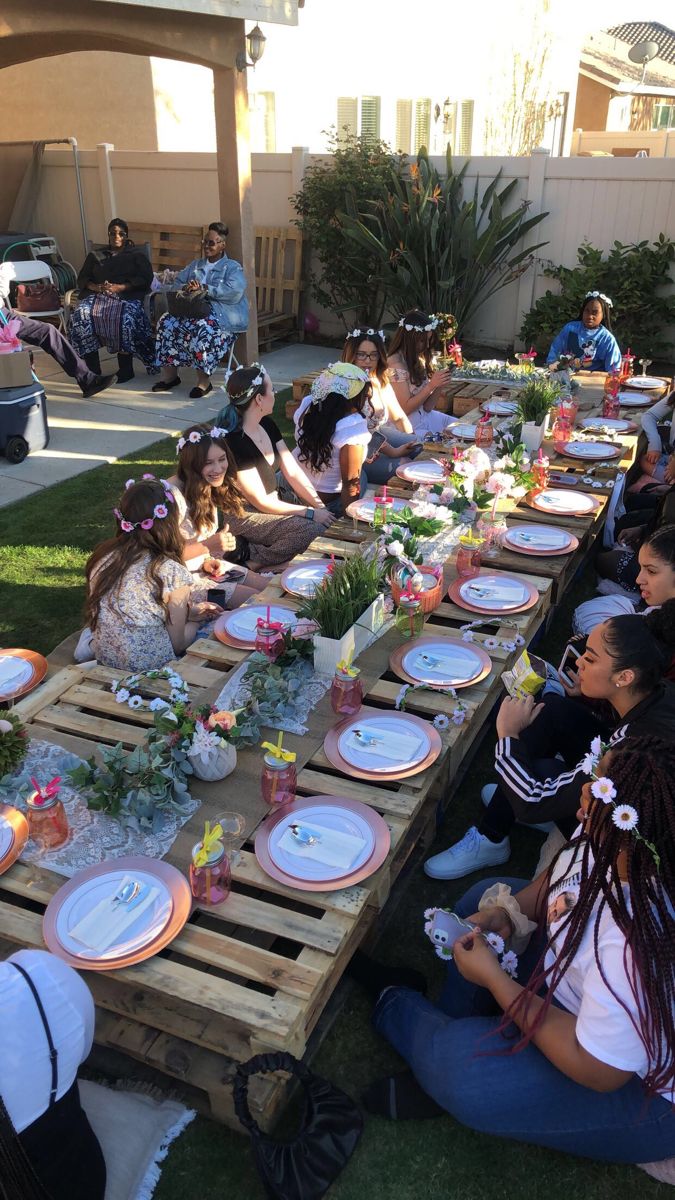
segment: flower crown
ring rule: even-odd
[[[398,323],[399,327],[405,329],[406,332],[410,332],[414,331],[419,333],[426,332],[430,332],[436,329],[439,323],[436,317],[432,317],[429,323],[423,326],[405,321],[407,320],[403,316]]]
[[[193,430],[187,437],[182,436],[177,440],[176,454],[180,454],[182,450],[188,443],[194,445],[199,443],[203,437],[211,437],[213,440],[227,437],[227,431],[221,427],[215,426],[206,431]]]
[[[152,516],[134,523],[125,519],[118,508],[113,509],[114,515],[119,522],[123,532],[132,533],[135,528],[140,528],[146,531],[152,529],[155,519],[161,520],[168,516],[169,510],[165,504],[159,503],[154,506]],[[165,479],[158,479],[163,486],[165,498],[171,504],[175,503],[175,499],[168,483]],[[158,481],[154,475],[145,473],[140,481]],[[126,491],[137,482],[133,479],[128,479],[125,484]]]
[[[615,747],[613,743],[603,743],[600,736],[596,736],[591,743],[590,749],[582,761],[582,770],[593,779],[591,791],[594,798],[600,800],[605,804],[612,804],[613,810],[611,817],[613,824],[622,832],[632,832],[636,839],[644,844],[651,853],[658,872],[660,865],[660,857],[654,845],[646,840],[638,830],[638,812],[633,806],[623,803],[616,804],[617,791],[611,778],[597,776],[596,769],[605,752]]]
[[[234,405],[244,400],[252,397],[257,388],[261,386],[264,382],[265,372],[264,367],[258,362],[251,363],[251,369],[257,368],[257,374],[247,388],[240,392],[235,393],[228,392],[229,399]]]
[[[365,328],[355,327],[354,329],[346,334],[345,340],[355,339],[361,337],[372,337],[376,336],[384,341],[385,335],[383,329]]]
[[[602,300],[608,308],[613,308],[613,302],[609,297],[597,290],[589,291],[585,294],[585,300],[592,298]]]

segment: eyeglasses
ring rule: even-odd
[[[216,247],[221,244],[221,239],[213,240],[206,239],[202,239],[202,245],[209,247]]]
[[[354,357],[366,360],[377,360],[379,356],[377,352],[367,352],[357,351]]]

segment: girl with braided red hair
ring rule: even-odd
[[[371,1110],[390,1117],[436,1115],[444,1110],[475,1130],[610,1162],[656,1164],[675,1157],[675,815],[675,745],[655,737],[627,738],[608,750],[594,741],[584,766],[590,778],[582,790],[579,828],[548,869],[533,882],[481,880],[454,908],[474,928],[455,942],[446,986],[438,1008],[410,989],[390,985],[379,995],[374,1024],[406,1059],[412,1071],[375,1084],[365,1099]],[[539,927],[526,949],[527,932]]]

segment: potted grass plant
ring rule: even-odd
[[[521,440],[530,452],[537,451],[544,440],[548,416],[552,407],[559,401],[561,390],[560,385],[549,379],[531,379],[517,394],[518,409],[517,414],[517,421],[522,423]]]
[[[298,612],[299,618],[316,623],[318,631],[314,636],[314,668],[318,674],[333,675],[338,662],[356,656],[384,621],[383,568],[377,560],[358,554],[342,562],[337,563],[311,597],[305,600]]]

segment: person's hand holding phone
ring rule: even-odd
[[[225,610],[218,604],[207,601],[203,601],[194,604],[190,604],[188,608],[188,620],[195,622],[204,622],[221,615]]]
[[[497,956],[489,946],[480,932],[466,934],[456,942],[453,948],[453,957],[459,971],[463,978],[478,985],[490,989],[491,981],[503,979],[503,972]]]
[[[513,926],[506,909],[498,905],[491,905],[465,918],[467,923],[473,926],[477,926],[483,933],[494,933],[498,935],[506,942],[513,935]]]

